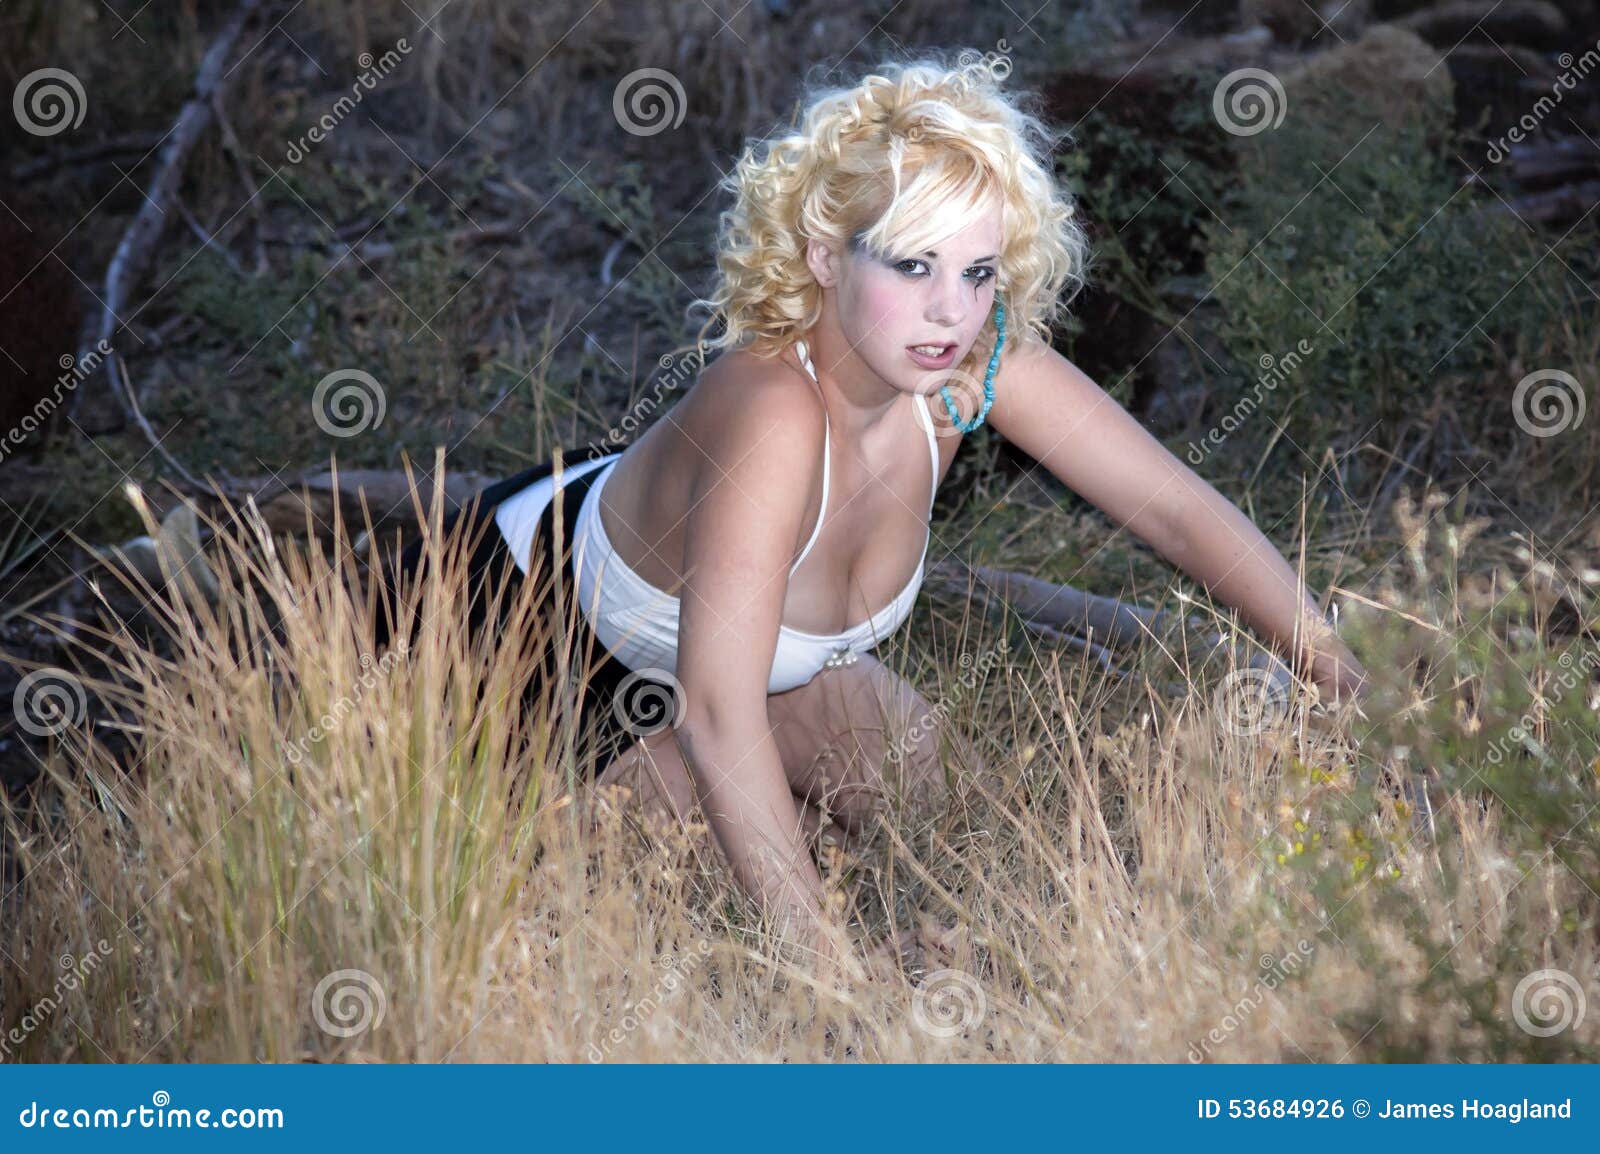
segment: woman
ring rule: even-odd
[[[749,146],[724,184],[735,203],[721,218],[717,286],[707,303],[724,332],[708,345],[725,349],[679,403],[628,449],[566,468],[558,502],[548,466],[491,489],[475,516],[496,521],[481,570],[535,572],[534,542],[548,537],[558,505],[572,531],[568,573],[602,664],[590,710],[604,714],[607,694],[643,677],[673,694],[671,723],[646,729],[599,774],[599,784],[626,784],[683,818],[698,804],[741,885],[785,931],[832,954],[822,912],[821,881],[803,840],[830,816],[851,833],[892,790],[936,799],[943,785],[936,730],[904,745],[907,723],[936,716],[919,694],[869,652],[906,619],[924,575],[934,494],[967,432],[984,422],[1232,606],[1336,700],[1360,686],[1363,671],[1297,586],[1295,573],[1256,528],[1047,343],[1066,286],[1081,284],[1088,244],[1049,162],[1057,138],[1001,88],[989,66],[965,60],[953,67],[929,59],[886,66],[853,85],[819,92],[784,135]]]

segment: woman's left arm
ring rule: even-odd
[[[1056,477],[1233,608],[1335,703],[1363,693],[1367,674],[1299,583],[1294,570],[1248,517],[1178,459],[1103,390],[1051,347],[1031,336],[1019,349],[1005,353],[995,381],[995,399],[988,418],[998,433],[1046,467]]]

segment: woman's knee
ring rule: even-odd
[[[648,808],[669,814],[682,823],[689,822],[696,812],[698,800],[693,781],[670,732],[658,734],[636,740],[597,775],[596,784],[601,787],[620,785],[635,793]]]
[[[881,775],[868,761],[876,755],[859,742],[848,738],[828,743],[814,757],[803,785],[796,792],[796,796],[825,813],[850,833],[859,833],[870,827],[875,813],[884,808],[887,798]]]
[[[947,789],[941,752],[951,727],[943,711],[929,704],[917,693],[909,716],[888,732],[889,744],[885,754],[885,773],[891,780],[894,789],[908,802],[918,805],[938,804],[944,800]]]

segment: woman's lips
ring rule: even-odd
[[[907,346],[908,355],[922,368],[931,370],[946,367],[954,361],[958,346],[951,344],[946,347],[944,354],[937,357],[931,357],[917,350],[912,346]]]

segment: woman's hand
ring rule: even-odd
[[[1335,641],[1336,648],[1319,654],[1312,664],[1310,679],[1318,691],[1321,704],[1330,709],[1339,709],[1348,704],[1359,704],[1366,699],[1370,690],[1370,677],[1365,669],[1343,643]]]

